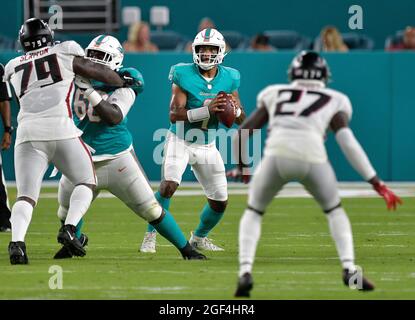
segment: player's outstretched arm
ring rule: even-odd
[[[95,91],[91,84],[89,80],[80,76],[76,76],[75,83],[79,89],[83,90],[85,98],[86,97],[95,111],[99,116],[103,122],[109,125],[116,125],[120,123],[123,119],[123,114],[120,108],[116,104],[112,104],[103,99],[99,93]]]
[[[233,150],[235,158],[238,164],[236,168],[232,170],[227,173],[227,177],[235,179],[241,179],[242,182],[247,183],[249,182],[250,176],[246,170],[249,165],[245,162],[246,156],[246,148],[249,137],[253,134],[255,129],[259,129],[263,127],[268,121],[268,112],[265,106],[261,106],[261,107],[255,110],[242,124],[239,128],[233,140]]]
[[[397,203],[401,204],[402,203],[401,199],[392,192],[378,177],[365,152],[351,130],[348,125],[348,116],[343,112],[338,112],[332,119],[330,123],[330,127],[334,131],[336,140],[352,167],[361,175],[364,180],[372,184],[373,187],[376,192],[385,199],[388,209],[396,209]]]
[[[90,79],[96,80],[107,84],[113,86],[120,87],[124,87],[124,82],[121,78],[116,72],[105,66],[91,61],[85,58],[81,57],[75,57],[73,60],[73,70],[76,75],[79,75],[85,78]]]

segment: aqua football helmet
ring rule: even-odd
[[[124,56],[124,50],[121,44],[115,37],[107,35],[100,35],[93,39],[85,50],[86,58],[87,58],[94,62],[102,64],[107,66],[113,70],[117,70],[121,68]]]

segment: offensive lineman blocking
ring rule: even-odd
[[[122,68],[124,53],[122,46],[116,38],[106,35],[100,35],[93,39],[85,51],[86,57],[95,63],[103,65],[133,80],[134,85],[127,88],[113,88],[102,83],[92,82],[77,76],[75,82],[77,86],[73,106],[75,122],[79,129],[83,131],[82,137],[86,144],[94,150],[92,158],[97,178],[97,184],[93,194],[93,200],[97,197],[100,191],[104,189],[109,191],[122,201],[139,216],[152,225],[180,251],[184,259],[207,259],[204,255],[199,253],[191,247],[173,217],[167,209],[163,209],[157,201],[149,184],[141,169],[133,148],[133,139],[127,127],[127,115],[133,105],[137,95],[143,91],[144,81],[139,71],[133,68]],[[58,199],[59,203],[58,216],[61,221],[65,220],[70,207],[70,198],[75,186],[67,176],[63,175],[59,183]],[[64,245],[55,255],[54,259],[69,258],[73,256]],[[85,246],[88,238],[79,232],[82,222],[77,227],[76,235]]]
[[[45,22],[36,18],[30,18],[22,26],[19,33],[19,39],[25,54],[10,61],[6,66],[5,77],[13,86],[20,105],[17,134],[15,146],[15,168],[17,191],[17,198],[12,210],[11,220],[12,228],[12,239],[9,245],[10,264],[28,264],[28,259],[24,239],[39,195],[43,176],[51,162],[72,181],[75,187],[70,199],[70,204],[65,222],[58,234],[58,242],[62,243],[73,255],[82,256],[86,253],[75,234],[75,227],[89,207],[96,181],[90,153],[80,138],[81,132],[74,124],[70,107],[73,91],[73,81],[75,74],[98,80],[121,88],[126,83],[117,73],[103,66],[97,66],[84,58],[84,51],[75,41],[68,41],[55,44],[53,32]]]
[[[248,205],[240,221],[239,234],[239,279],[235,297],[249,297],[253,286],[252,271],[257,244],[260,237],[262,217],[267,206],[287,182],[295,180],[301,183],[319,204],[326,215],[333,240],[334,239],[343,270],[343,283],[349,286],[349,281],[357,271],[355,261],[351,224],[341,204],[337,189],[336,176],[328,160],[324,142],[325,131],[329,128],[334,132],[337,141],[346,157],[355,170],[385,199],[388,209],[394,209],[401,200],[379,179],[366,154],[354,136],[348,125],[352,112],[351,103],[346,95],[326,87],[330,74],[326,61],[315,52],[302,52],[294,58],[289,70],[289,77],[292,82],[287,85],[272,85],[267,87],[257,95],[257,109],[238,130],[236,148],[240,166],[231,173],[235,177],[241,177],[246,180],[247,176],[244,171],[244,156],[242,147],[246,142],[246,136],[239,134],[242,129],[252,130],[262,128],[268,121],[270,130],[261,165],[256,169],[249,188]],[[374,285],[362,276],[362,287],[358,290],[374,290]]]

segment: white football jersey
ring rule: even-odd
[[[295,81],[290,84],[284,85],[270,85],[260,92],[257,97],[257,107],[265,106],[268,112],[269,118],[269,131],[264,154],[271,154],[317,163],[322,163],[327,161],[327,153],[324,145],[325,135],[331,121],[334,115],[339,112],[345,112],[350,120],[352,115],[352,107],[349,98],[345,95],[335,90],[326,88],[322,82],[318,81]]]
[[[20,105],[20,110],[17,117],[18,123],[16,145],[26,141],[36,141],[59,140],[79,137],[82,133],[75,125],[72,118],[71,106],[74,89],[74,74],[72,64],[75,56],[84,56],[84,51],[75,41],[66,41],[50,47],[46,47],[31,51],[10,61],[6,66],[5,77],[13,86]]]

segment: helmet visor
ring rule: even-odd
[[[112,57],[109,53],[99,50],[92,49],[88,49],[86,54],[87,58],[95,62],[101,63],[107,65],[112,61]]]

